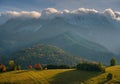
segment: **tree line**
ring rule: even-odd
[[[85,62],[81,63],[77,64],[78,65],[73,67],[77,69],[77,70],[92,71],[97,71],[102,72],[100,71],[104,72],[105,70],[105,68],[102,63],[96,63],[89,62]],[[44,70],[51,69],[67,69],[74,68],[67,65],[50,65],[52,64],[48,65],[43,65],[39,63],[33,65],[31,64],[26,67],[31,70],[33,69],[37,70],[41,70],[46,69]],[[8,64],[8,66],[3,65],[5,64],[0,64],[0,72],[11,71],[17,70],[21,70],[21,65],[19,64],[17,64],[13,61],[15,60],[10,60]],[[114,58],[113,57],[110,61],[110,66],[115,66],[117,64],[117,60]]]
[[[33,64],[28,65],[27,68],[27,69],[32,70],[42,70],[45,69],[43,70],[52,69],[67,69],[71,68],[67,65],[53,65],[51,64],[47,65],[43,65],[39,63],[37,63],[33,65]],[[21,70],[22,69],[20,64],[17,64],[13,61],[15,60],[10,60],[8,64],[8,66],[4,65],[5,64],[0,64],[0,72],[13,71],[17,70]]]
[[[91,71],[105,72],[105,68],[103,64],[101,63],[94,63],[85,62],[81,63],[76,66],[77,70]],[[110,61],[110,66],[114,66],[117,65],[117,60],[114,58],[113,57]]]

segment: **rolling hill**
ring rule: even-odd
[[[86,83],[87,84],[120,84],[120,76],[119,72],[120,70],[120,66],[112,66],[114,67],[110,67],[106,68],[106,73],[101,74],[95,77],[90,78]],[[112,73],[113,75],[113,79],[111,80],[107,80],[106,78],[108,74],[108,73]]]
[[[15,71],[3,73],[0,73],[0,83],[4,84],[8,83],[11,84],[15,83],[13,84],[27,84],[25,83],[34,84],[82,84],[80,83],[85,84],[119,84],[120,82],[120,76],[119,72],[120,70],[120,66],[113,66],[115,67],[110,67],[106,68],[106,72],[104,73],[93,72],[81,71],[73,69],[65,69],[49,70],[38,71],[34,70],[29,70]],[[106,78],[108,73],[110,73],[114,74],[114,78],[111,80],[106,80]]]
[[[0,83],[13,83],[18,84],[16,83],[23,84],[27,84],[25,83],[34,84],[78,84],[90,78],[91,77],[95,76],[99,73],[92,72],[78,71],[77,71],[73,69],[63,69],[59,70],[60,69],[56,70],[51,70],[35,71],[26,70],[20,71],[16,71],[4,73],[0,74],[1,80],[0,78]]]

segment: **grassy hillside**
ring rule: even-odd
[[[115,67],[110,67],[106,68],[106,73],[91,72],[75,70],[73,69],[65,69],[49,70],[38,71],[32,70],[28,70],[16,71],[10,72],[0,73],[0,84],[12,84],[10,83],[15,84],[82,84],[80,83],[87,84],[120,84],[120,66],[113,66]],[[112,73],[114,76],[112,80],[107,80],[106,78],[108,73]]]
[[[72,69],[59,69],[57,70],[50,70],[36,71],[32,71],[28,70],[18,71],[8,72],[0,74],[0,84],[2,83],[5,84],[3,83],[7,84],[9,83],[22,84],[79,84],[84,81],[99,74],[100,73],[90,72],[83,71],[79,71]]]
[[[106,73],[101,74],[95,77],[90,78],[89,80],[84,83],[87,84],[120,84],[120,66],[112,66],[114,67],[110,67],[106,68]],[[113,75],[113,79],[111,80],[107,80],[106,78],[108,74],[108,73],[112,73]]]

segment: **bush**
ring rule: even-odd
[[[42,70],[43,69],[41,64],[35,64],[34,67],[36,70]]]
[[[96,71],[103,72],[104,69],[102,65],[95,63],[88,63],[84,62],[86,63],[81,63],[76,66],[77,70],[81,70],[90,71]]]
[[[31,69],[33,68],[32,65],[29,65],[28,68]]]
[[[0,64],[0,72],[5,72],[6,70],[6,66],[4,64]]]
[[[111,73],[110,72],[107,76],[107,80],[109,80],[113,79],[113,74]]]

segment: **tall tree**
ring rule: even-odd
[[[117,64],[117,60],[114,58],[113,57],[110,61],[110,66],[115,66]]]
[[[14,60],[10,60],[9,63],[9,70],[11,71],[15,70],[15,65]]]

